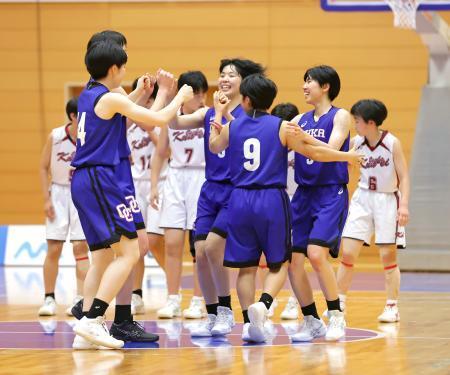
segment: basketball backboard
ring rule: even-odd
[[[389,6],[385,1],[381,0],[376,1],[372,0],[321,0],[321,6],[324,11],[345,12],[360,11],[364,12],[387,11],[391,10]],[[421,0],[418,10],[421,11],[441,11],[450,10],[450,0]]]

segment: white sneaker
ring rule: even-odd
[[[212,314],[208,314],[207,316],[207,320],[202,321],[198,323],[196,327],[192,327],[190,328],[191,336],[194,337],[212,337],[212,333],[211,332],[213,327],[214,327],[217,317],[217,316]]]
[[[267,317],[270,318],[274,316],[274,314],[275,310],[278,305],[278,300],[275,298],[272,303],[268,311]]]
[[[222,336],[230,333],[235,324],[234,321],[233,311],[229,308],[222,306],[218,306],[217,311],[218,312],[216,320],[211,332],[213,336]]]
[[[131,314],[134,315],[145,314],[145,309],[144,302],[141,296],[137,294],[133,293],[132,292],[131,307]]]
[[[241,337],[243,341],[247,342],[251,342],[251,337],[250,339],[249,331],[250,323],[244,323]]]
[[[250,340],[258,343],[265,342],[267,338],[266,336],[266,332],[264,327],[267,317],[268,310],[263,302],[258,302],[249,306],[248,311],[248,316],[250,320],[250,324],[248,332],[250,337]]]
[[[75,333],[91,343],[99,346],[103,346],[114,349],[119,349],[124,346],[124,342],[116,339],[110,336],[103,316],[93,319],[88,319],[87,317],[83,317],[74,328]]]
[[[340,309],[342,313],[346,314],[346,306],[345,302],[340,301]],[[329,312],[327,308],[323,313],[322,316],[322,318],[327,319],[327,320],[330,319]]]
[[[165,306],[157,311],[157,317],[160,318],[172,319],[172,318],[181,316],[181,296],[179,295],[169,295]]]
[[[73,316],[72,311],[71,311],[74,305],[75,306],[83,297],[79,295],[77,295],[74,299],[71,306],[70,306],[65,310],[67,316]]]
[[[56,315],[56,302],[54,298],[49,296],[47,297],[46,297],[43,305],[39,308],[38,315],[41,316],[51,316]]]
[[[183,313],[183,317],[189,319],[200,319],[206,316],[206,312],[204,310],[204,301],[202,297],[193,296],[190,302],[189,308],[184,310]]]
[[[387,304],[384,309],[383,313],[377,317],[379,322],[388,323],[394,323],[400,321],[400,317],[397,305]]]
[[[72,347],[73,349],[80,350],[88,350],[107,349],[112,349],[107,347],[96,345],[86,340],[82,337],[78,335],[75,335],[74,341]]]
[[[318,319],[311,315],[306,315],[308,316],[304,316],[304,320],[299,331],[290,337],[293,342],[306,342],[311,341],[316,338],[325,336],[327,332],[326,326],[322,320]]]
[[[344,313],[340,311],[336,310],[332,310],[328,312],[329,317],[329,322],[326,333],[325,338],[326,341],[337,341],[345,336],[345,331],[346,325]]]
[[[299,311],[299,306],[297,301],[296,298],[292,297],[289,297],[288,301],[285,307],[280,316],[282,320],[294,320],[298,319]]]

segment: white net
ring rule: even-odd
[[[385,0],[392,10],[394,14],[394,26],[398,28],[409,29],[416,29],[416,17],[417,9],[420,4],[420,0]]]

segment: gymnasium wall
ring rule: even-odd
[[[66,122],[64,107],[69,83],[84,83],[88,77],[84,68],[83,60],[86,43],[92,33],[105,29],[115,29],[124,33],[128,40],[129,62],[127,66],[127,78],[130,82],[139,74],[162,67],[177,74],[189,69],[202,69],[212,83],[218,77],[218,61],[224,57],[244,56],[262,63],[268,67],[268,74],[279,86],[278,101],[291,101],[300,106],[301,110],[307,110],[300,91],[303,73],[311,65],[323,63],[334,65],[342,78],[342,92],[335,104],[348,108],[357,100],[364,97],[375,97],[385,101],[390,111],[386,127],[402,139],[408,159],[411,150],[421,89],[427,78],[427,52],[415,32],[393,29],[391,13],[324,13],[315,0],[260,1],[174,3],[18,4],[0,4],[0,177],[0,224],[42,224],[44,219],[38,172],[40,153],[46,138],[51,129]]]

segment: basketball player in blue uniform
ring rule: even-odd
[[[221,108],[225,107],[229,101],[221,92],[215,92],[215,120],[212,124],[209,145],[211,152],[218,153],[228,149],[230,164],[230,177],[234,188],[229,199],[228,212],[228,234],[225,251],[224,266],[238,268],[237,291],[243,312],[244,322],[242,337],[243,341],[262,342],[267,341],[264,326],[270,306],[286,280],[291,253],[291,211],[289,199],[286,191],[288,163],[288,148],[302,153],[315,160],[328,161],[358,161],[359,157],[355,152],[345,153],[322,146],[309,146],[307,134],[303,133],[298,127],[266,112],[272,104],[277,92],[277,87],[271,80],[260,74],[253,74],[244,79],[240,86],[240,92],[243,98],[242,104],[245,114],[225,125],[221,125],[222,113]],[[264,282],[263,291],[259,302],[254,303],[255,289],[255,278],[262,252],[264,252],[269,272]],[[297,129],[298,136],[293,135],[291,128]]]
[[[145,332],[144,328],[133,320],[131,312],[131,304],[133,285],[134,269],[116,297],[115,312],[114,321],[111,327],[111,333],[115,338],[126,341],[142,341],[151,342],[157,340],[158,336]],[[126,123],[124,120],[121,125],[121,135],[119,139],[119,146],[120,162],[115,168],[116,177],[122,190],[129,201],[132,208],[133,220],[137,230],[138,240],[141,257],[147,253],[149,248],[143,218],[135,197],[135,191],[131,171],[131,166],[129,160],[130,151],[126,137]],[[127,41],[124,35],[119,32],[111,30],[106,30],[97,33],[92,36],[88,42],[87,49],[96,43],[103,41],[109,41],[117,44],[126,50]],[[145,75],[138,79],[137,86],[128,96],[121,86],[110,91],[124,95],[134,102],[137,102],[150,91],[154,87],[147,87],[150,79]],[[165,101],[173,81],[165,71],[164,73],[159,73],[158,79],[161,85],[160,98],[155,100],[159,102],[157,109],[160,109]],[[79,319],[83,316],[82,308],[85,316],[89,307],[83,305],[83,299],[72,309],[73,315]],[[82,349],[91,347],[78,338],[74,343],[74,347]],[[164,91],[166,95],[161,95]]]
[[[104,314],[111,300],[115,297],[129,275],[139,256],[136,228],[133,219],[133,203],[122,189],[115,170],[120,161],[119,142],[122,135],[123,115],[135,121],[156,126],[163,126],[169,122],[183,102],[192,98],[192,89],[185,85],[167,107],[157,113],[136,105],[126,97],[110,90],[119,87],[124,76],[127,56],[123,48],[116,43],[106,41],[93,44],[86,53],[85,62],[92,79],[80,95],[79,104],[77,151],[72,164],[76,169],[73,175],[71,188],[73,201],[78,211],[87,242],[92,253],[92,264],[86,277],[84,305],[90,309],[74,328],[75,333],[94,345],[115,348],[123,347],[124,342],[111,337],[104,323]],[[95,295],[95,299],[88,299],[87,295]],[[112,253],[110,247],[116,256],[111,262]]]
[[[340,162],[332,163],[321,163],[299,154],[295,154],[295,180],[298,186],[292,200],[293,220],[293,255],[289,273],[291,284],[301,307],[304,318],[304,322],[299,332],[292,336],[292,341],[310,341],[317,337],[325,336],[326,341],[336,341],[345,336],[345,318],[340,309],[336,278],[331,264],[328,260],[329,253],[334,259],[338,256],[340,241],[348,210],[348,194],[347,190],[348,176],[347,163]],[[336,150],[348,151],[351,117],[348,111],[333,106],[332,102],[340,92],[340,80],[336,71],[331,67],[323,65],[308,69],[304,75],[304,84],[303,89],[306,102],[315,108],[311,111],[297,116],[292,122],[299,124],[303,131],[314,137],[318,143],[324,143]],[[318,316],[311,289],[304,266],[306,256],[317,274],[326,300],[330,318],[328,328]]]
[[[215,108],[203,108],[190,115],[179,116],[171,127],[190,128],[205,127],[205,172],[206,180],[202,187],[198,202],[195,226],[195,238],[196,260],[199,281],[205,301],[208,316],[207,320],[191,331],[192,336],[206,337],[224,335],[230,333],[234,324],[234,319],[232,311],[228,270],[223,265],[223,260],[227,230],[227,213],[228,200],[232,190],[229,171],[229,153],[224,150],[216,155],[210,152],[208,145],[210,123],[215,117]],[[241,98],[239,87],[243,79],[251,74],[264,72],[262,66],[250,60],[236,59],[223,59],[220,64],[219,71],[218,87],[227,97],[230,101],[222,121],[224,123],[242,115]]]

